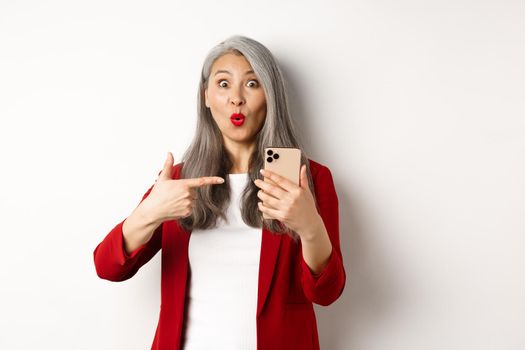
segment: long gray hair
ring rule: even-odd
[[[191,144],[183,155],[181,178],[193,178],[205,176],[222,176],[226,181],[221,185],[212,185],[195,188],[197,198],[191,215],[178,220],[185,230],[215,228],[219,216],[228,221],[224,212],[230,200],[230,187],[228,175],[234,163],[224,148],[222,133],[213,118],[210,110],[205,104],[205,91],[207,87],[213,63],[227,52],[243,56],[251,66],[263,87],[266,99],[267,114],[264,124],[256,137],[256,147],[250,158],[248,174],[250,180],[241,195],[241,212],[243,221],[249,226],[256,228],[264,227],[272,232],[289,234],[294,239],[299,238],[296,233],[278,220],[270,219],[263,219],[257,203],[261,200],[256,194],[260,189],[252,182],[258,178],[263,179],[258,170],[264,167],[264,147],[295,147],[301,149],[301,163],[306,165],[308,182],[315,202],[315,193],[308,159],[299,140],[290,115],[283,76],[276,60],[268,49],[258,41],[242,36],[234,35],[212,48],[205,59],[202,70],[198,94],[198,117],[195,135]]]

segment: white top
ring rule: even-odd
[[[204,230],[192,230],[189,242],[189,267],[191,271],[191,277],[188,282],[187,296],[187,318],[184,350],[219,349],[237,350],[244,349],[256,349],[256,316],[259,266],[262,232],[262,228],[252,228],[243,222],[240,211],[240,196],[249,179],[247,172],[240,174],[228,174],[231,188],[231,200],[227,210],[228,224],[220,217],[216,228]]]

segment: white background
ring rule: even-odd
[[[340,204],[342,246],[348,278],[344,294],[332,306],[316,307],[322,349],[380,350],[461,349],[495,349],[516,350],[525,348],[525,254],[525,165],[525,2],[516,0],[394,1],[207,1],[188,2],[124,1],[0,1],[0,213],[1,217],[0,292],[1,349],[149,349],[154,336],[160,304],[160,253],[127,282],[115,283],[97,278],[92,252],[113,226],[129,215],[161,170],[167,151],[172,151],[177,162],[193,136],[196,118],[197,82],[207,50],[232,34],[247,35],[265,44],[278,59],[288,80],[293,113],[307,144],[308,156],[332,169]]]

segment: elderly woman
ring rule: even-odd
[[[198,94],[198,120],[195,135],[181,162],[176,165],[170,152],[159,175],[132,213],[112,229],[94,250],[94,260],[98,277],[112,281],[123,281],[130,278],[160,250],[162,250],[161,307],[152,349],[269,349],[320,349],[313,303],[328,306],[342,294],[346,278],[339,241],[338,199],[330,170],[325,166],[306,157],[297,137],[288,109],[283,77],[275,59],[269,50],[259,42],[243,36],[232,36],[212,49],[204,61]],[[302,152],[299,185],[273,172],[260,170],[264,167],[264,146],[300,148]]]

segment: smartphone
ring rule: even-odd
[[[301,161],[301,149],[290,147],[265,147],[264,152],[264,169],[269,170],[282,176],[299,185]],[[265,176],[264,181],[274,184],[274,182]],[[265,219],[271,219],[264,212],[262,217]]]

